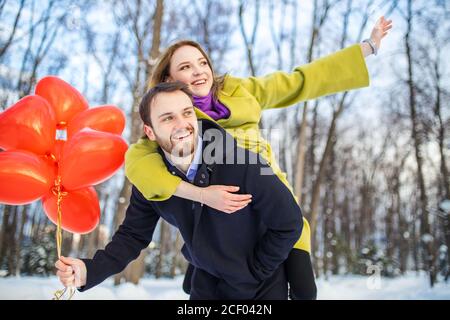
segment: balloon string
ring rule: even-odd
[[[61,205],[63,197],[67,195],[67,192],[63,191],[61,187],[61,177],[58,175],[57,179],[56,179],[54,188],[52,190],[53,194],[57,196],[57,223],[56,240],[58,260],[61,256],[62,238],[62,227],[61,229],[62,214]],[[63,288],[65,289],[57,290],[54,294],[53,300],[61,300],[64,296],[67,290],[67,287]],[[69,290],[69,294],[68,301],[72,298],[75,292],[74,288],[70,286]]]

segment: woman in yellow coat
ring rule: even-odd
[[[364,58],[378,50],[381,40],[391,27],[391,22],[381,17],[373,28],[370,39],[346,48],[335,53],[294,69],[292,73],[277,72],[261,77],[238,78],[228,75],[218,77],[214,73],[211,61],[200,45],[192,41],[179,41],[170,46],[160,57],[156,64],[150,80],[150,87],[161,82],[178,80],[188,84],[194,95],[197,116],[215,121],[235,137],[239,145],[258,153],[267,160],[276,175],[292,192],[292,188],[276,162],[269,143],[261,137],[258,125],[261,118],[261,112],[266,109],[286,107],[307,100],[347,90],[369,86],[369,77]],[[169,173],[160,155],[156,150],[158,146],[144,137],[130,147],[126,154],[125,169],[126,176],[148,200],[163,201],[174,195],[203,203],[222,212],[232,213],[248,205],[251,200],[251,195],[235,194],[238,190],[232,186],[211,186],[203,188],[192,185]],[[286,262],[287,275],[291,290],[291,299],[315,299],[316,291],[310,259],[310,232],[308,222],[304,219],[303,231]]]

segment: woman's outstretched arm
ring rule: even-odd
[[[291,73],[277,71],[261,77],[236,78],[231,76],[227,79],[232,89],[240,84],[252,96],[256,99],[262,109],[279,108],[287,107],[303,101],[309,100],[328,95],[369,86],[369,76],[365,58],[373,52],[371,45],[367,42],[359,44],[354,44],[326,56],[314,60],[307,64],[296,67]],[[380,47],[381,41],[392,27],[392,21],[380,17],[372,30],[370,38],[376,51]]]
[[[374,27],[371,32],[370,39],[376,47],[376,50],[379,50],[381,44],[381,40],[387,35],[388,31],[388,30],[392,28],[392,20],[386,20],[383,15],[377,21]],[[363,42],[360,44],[364,57],[366,57],[370,55],[374,52],[371,45],[367,42]]]

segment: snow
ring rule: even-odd
[[[450,300],[450,283],[441,282],[436,284],[432,289],[429,285],[429,280],[426,274],[422,274],[418,276],[414,273],[392,279],[372,276],[359,276],[355,275],[349,276],[331,276],[328,280],[322,279],[317,279],[318,295],[318,299],[333,300],[395,300]]]
[[[450,199],[447,199],[445,200],[439,205],[440,209],[448,215],[450,212]]]
[[[404,276],[392,279],[369,276],[357,276],[353,275],[331,276],[326,281],[323,277],[317,280],[318,294],[318,299],[335,300],[335,299],[352,300],[394,299],[395,300],[412,299],[425,300],[429,299],[438,300],[450,300],[450,283],[441,282],[436,284],[434,288],[429,288],[427,275],[412,273]],[[181,289],[183,280],[182,275],[172,279],[162,279],[146,278],[142,279],[139,285],[125,283],[115,287],[111,278],[98,286],[82,293],[77,291],[72,300],[141,300],[164,300],[168,299],[177,300],[184,300],[189,298]],[[8,278],[0,278],[0,299],[4,300],[17,299],[47,300],[53,298],[53,292],[62,288],[56,277],[45,278],[33,277],[12,277]]]
[[[190,297],[182,291],[183,275],[173,279],[155,279],[145,278],[140,281],[139,285],[135,285],[131,283],[124,283],[116,287],[114,286],[113,279],[108,279],[101,284],[85,292],[80,292],[76,291],[72,299],[73,300],[163,300],[167,299],[178,300],[188,299]],[[39,277],[11,277],[0,279],[0,300],[23,299],[34,299],[43,300],[52,299],[54,292],[63,288],[59,281],[56,277],[43,278]]]

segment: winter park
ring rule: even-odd
[[[230,1],[208,0],[43,0],[0,1],[0,300],[247,300],[423,300],[450,300],[450,2],[413,0],[234,0]],[[189,303],[179,313],[190,314]]]

